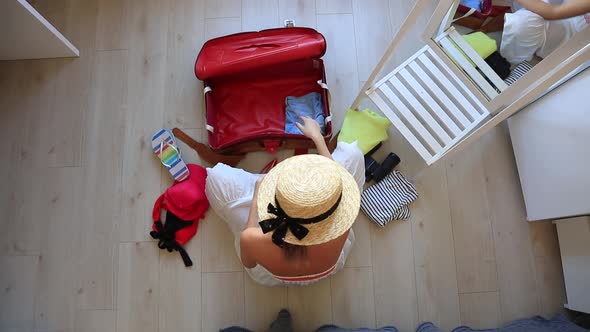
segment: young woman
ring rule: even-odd
[[[560,0],[552,0],[552,4],[537,0],[514,0],[524,7],[511,14],[506,13],[500,50],[501,55],[513,64],[531,60],[534,55],[544,58],[559,47],[576,33],[590,26],[590,0],[570,0],[564,2]]]
[[[305,285],[322,279],[335,273],[343,267],[354,241],[354,234],[351,228],[359,212],[361,190],[364,183],[364,158],[356,143],[351,144],[340,142],[333,154],[329,153],[317,122],[309,118],[303,118],[303,125],[297,124],[303,134],[314,141],[319,154],[302,155],[289,158],[280,163],[265,176],[250,173],[222,164],[207,169],[208,173],[206,191],[212,208],[228,225],[234,234],[236,250],[248,274],[258,283],[269,286],[288,285]]]

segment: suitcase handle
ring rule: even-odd
[[[282,141],[269,139],[270,140],[264,140],[263,139],[262,144],[264,148],[268,153],[275,154],[279,149],[282,144]]]
[[[282,46],[280,45],[271,43],[267,43],[265,44],[255,44],[247,46],[240,47],[235,50],[237,51],[249,49],[266,48],[277,48]]]

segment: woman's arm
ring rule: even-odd
[[[296,123],[296,125],[305,136],[311,139],[315,143],[318,154],[328,158],[333,159],[327,147],[319,125],[316,121],[308,117],[302,116],[301,118],[305,124]]]
[[[517,0],[517,2],[527,9],[541,16],[547,20],[557,20],[583,15],[590,12],[590,0],[571,0],[559,5],[552,5],[539,0]]]
[[[243,265],[247,268],[254,268],[257,264],[254,255],[256,243],[259,234],[257,228],[259,227],[258,222],[257,197],[259,185],[262,181],[264,174],[257,179],[248,217],[247,223],[240,235],[240,257]]]
[[[254,253],[255,251],[256,241],[258,240],[257,236],[255,232],[256,230],[252,228],[246,228],[241,232],[240,237],[240,258],[243,265],[247,268],[254,268],[257,264]]]
[[[245,229],[249,228],[258,227],[259,227],[258,222],[258,216],[257,199],[258,189],[261,182],[265,175],[261,175],[257,180],[255,186],[255,188],[252,200],[250,207],[247,223]]]

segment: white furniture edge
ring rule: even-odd
[[[31,15],[44,27],[66,47],[71,53],[69,54],[65,54],[59,57],[78,57],[80,53],[78,49],[49,22],[33,7],[25,0],[2,0],[5,1],[15,1],[27,10],[30,15]],[[48,58],[45,56],[41,56],[37,57],[27,57],[21,59],[35,59]],[[9,58],[3,59],[0,53],[0,60],[17,60],[22,58]]]

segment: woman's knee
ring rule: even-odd
[[[222,164],[217,164],[215,167],[207,169],[208,175],[206,186],[206,193],[211,205],[220,215],[223,214],[226,216],[233,214],[227,211],[240,210],[236,207],[243,205],[245,201],[250,201],[254,190],[256,181],[260,176],[252,174],[240,169],[235,168]],[[224,210],[224,214],[219,212]]]
[[[356,142],[350,143],[339,142],[337,147],[333,154],[334,160],[341,164],[345,168],[349,171],[349,172],[355,179],[360,189],[363,186],[365,177],[364,172],[365,174],[364,157],[362,151],[358,148],[358,144]]]
[[[545,20],[540,16],[525,9],[521,9],[514,13],[506,14],[502,38],[502,42],[500,46],[500,52],[511,64],[517,64],[521,62],[530,60],[533,56],[543,45],[545,41]]]

